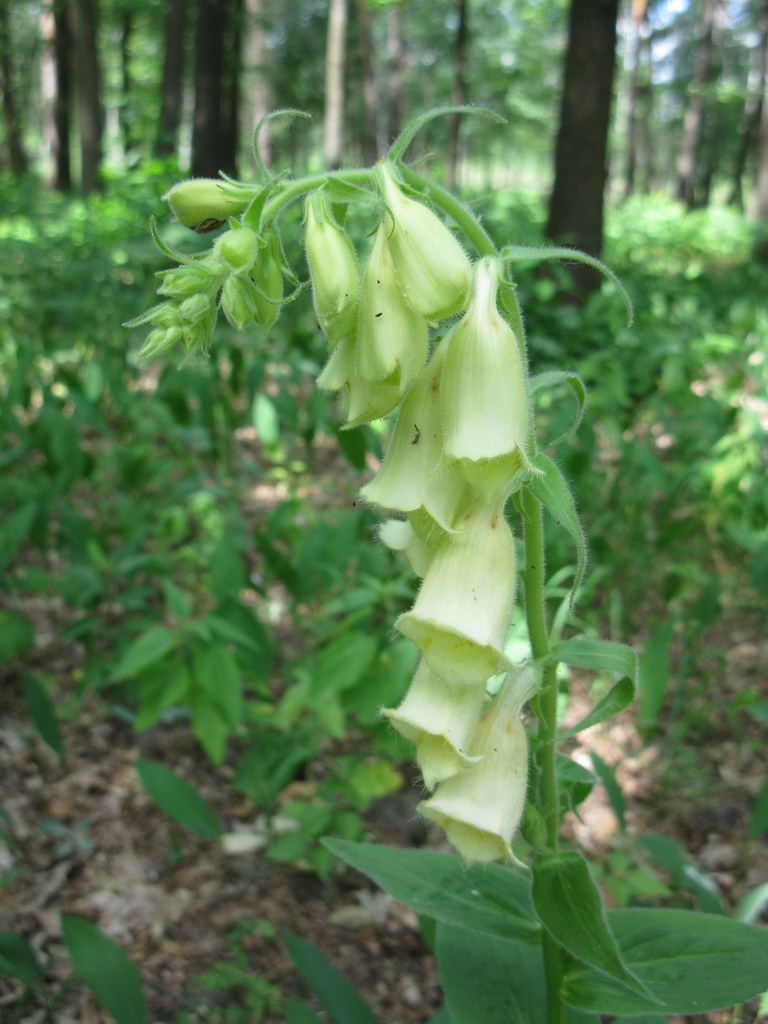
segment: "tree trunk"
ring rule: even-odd
[[[11,38],[8,14],[8,6],[4,3],[0,3],[0,90],[2,94],[2,101],[8,161],[12,174],[17,177],[23,175],[28,168],[28,160],[22,141],[14,79],[14,46]]]
[[[163,31],[164,45],[164,56],[161,95],[160,123],[154,149],[157,156],[172,155],[176,150],[182,103],[184,60],[184,44],[187,15],[187,0],[167,0]]]
[[[229,16],[224,27],[224,53],[222,87],[221,132],[221,166],[225,169],[231,169],[231,173],[236,174],[240,136],[240,93],[241,59],[244,14],[244,0],[230,0],[229,9]]]
[[[651,144],[649,123],[652,81],[650,45],[650,31],[648,19],[648,0],[633,0],[630,38],[628,43],[630,74],[628,102],[626,172],[624,193],[626,199],[635,192],[640,178],[642,191],[648,191],[650,175],[650,150]]]
[[[377,133],[377,108],[370,8],[366,0],[357,0],[356,8],[358,27],[361,69],[362,101],[362,111],[360,139],[360,148],[364,164],[370,166],[375,163],[378,156]]]
[[[757,168],[755,188],[753,193],[749,211],[751,216],[761,220],[768,221],[768,81],[766,81],[763,97],[761,116],[759,126],[757,148]]]
[[[267,74],[268,56],[265,17],[264,0],[246,0],[245,5],[246,22],[244,32],[242,69],[243,73],[244,115],[243,125],[246,134],[251,137],[260,120],[270,112],[271,104],[269,79]],[[261,128],[258,141],[259,153],[265,165],[269,166],[271,154],[269,122]]]
[[[130,9],[125,9],[120,14],[120,56],[122,93],[119,108],[119,120],[124,150],[126,154],[132,149],[135,142],[132,129],[132,114],[133,110],[132,99],[133,85],[130,64],[130,47],[134,16]]]
[[[758,38],[753,53],[753,62],[749,77],[742,120],[739,142],[732,175],[732,189],[728,202],[743,210],[743,177],[748,159],[756,148],[763,104],[763,98],[768,78],[768,0],[765,0],[759,16]]]
[[[695,206],[697,155],[703,127],[704,101],[705,88],[711,76],[715,25],[723,0],[703,0],[701,31],[697,51],[693,77],[690,87],[688,104],[684,117],[681,146],[677,160],[675,198],[686,205],[689,210]]]
[[[572,0],[571,4],[559,127],[555,155],[555,178],[550,200],[546,233],[550,239],[575,246],[593,255],[599,255],[602,249],[604,192],[607,173],[607,155],[616,44],[616,28],[619,0]],[[572,270],[575,288],[581,295],[593,290],[600,284],[595,272],[577,264]]]
[[[40,15],[40,34],[43,45],[41,65],[41,90],[43,109],[43,133],[48,161],[46,176],[51,187],[65,190],[71,187],[69,140],[69,91],[67,22],[60,0],[45,0]]]
[[[197,22],[195,35],[194,106],[192,141],[192,174],[196,177],[216,178],[219,169],[233,173],[234,167],[224,165],[222,149],[221,117],[222,113],[222,78],[224,66],[224,28],[228,19],[229,3],[225,0],[198,0]]]
[[[332,169],[341,167],[342,157],[344,119],[344,72],[346,41],[347,13],[347,0],[330,0],[329,6],[325,74],[324,140],[323,145],[325,167]]]
[[[405,51],[403,27],[403,6],[401,2],[395,2],[388,7],[387,59],[388,134],[388,142],[393,141],[400,133],[404,107],[404,85]]]
[[[99,177],[102,152],[103,113],[101,102],[101,80],[98,56],[97,35],[97,12],[95,0],[69,0],[68,7],[69,21],[72,40],[72,54],[76,71],[78,99],[78,124],[81,154],[81,190],[85,195],[101,187]]]
[[[467,90],[466,61],[468,34],[468,19],[467,0],[455,0],[455,7],[458,21],[454,44],[454,64],[451,94],[451,104],[457,106],[467,104]],[[455,184],[458,166],[461,116],[457,114],[451,117],[448,128],[447,162],[446,169],[446,186],[452,190]]]

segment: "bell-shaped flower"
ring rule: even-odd
[[[432,559],[434,549],[417,534],[410,522],[406,520],[390,519],[381,524],[378,531],[380,540],[391,550],[404,552],[414,573],[421,578],[425,576]]]
[[[430,667],[450,684],[458,686],[476,684],[507,668],[510,664],[502,651],[514,603],[516,562],[514,538],[503,514],[501,501],[489,506],[476,501],[465,513],[459,515],[454,525],[457,532],[445,534],[439,543],[412,609],[398,618],[394,626],[418,646]]]
[[[383,713],[399,733],[415,744],[417,760],[426,786],[429,790],[476,761],[467,752],[481,714],[485,693],[484,685],[456,688],[446,683],[422,659],[403,701],[397,709],[381,709]]]
[[[526,377],[522,354],[513,330],[497,311],[496,300],[499,282],[498,262],[486,257],[477,264],[473,296],[466,314],[451,333],[445,358],[441,398],[445,454],[449,458],[456,461],[463,475],[489,501],[511,481],[520,468],[531,469],[526,452],[529,428],[529,408]]]
[[[173,212],[182,224],[200,233],[204,233],[222,226],[228,218],[238,215],[244,211],[254,196],[250,195],[242,197],[230,191],[224,182],[214,179],[199,178],[182,181],[173,186],[162,198],[168,202]]]
[[[334,219],[328,197],[320,191],[315,191],[307,198],[305,248],[312,286],[313,302],[318,321],[332,348],[341,339],[355,331],[359,304],[360,270],[353,245],[348,235]]]
[[[360,297],[360,308],[357,332],[357,367],[359,376],[366,381],[397,383],[403,394],[424,368],[428,352],[428,327],[423,317],[413,312],[406,304],[397,283],[395,268],[386,241],[386,233],[383,222],[378,229],[371,254],[363,276]]]
[[[527,785],[528,757],[527,737],[520,716],[522,705],[536,692],[537,682],[535,671],[528,666],[511,669],[503,686],[476,727],[468,755],[479,760],[441,783],[431,797],[419,805],[420,813],[443,828],[449,841],[467,863],[484,863],[503,858],[523,866],[513,853],[511,845],[524,811]]]
[[[376,179],[384,202],[387,206],[393,222],[387,236],[387,242],[396,268],[398,283],[406,302],[413,311],[431,321],[442,319],[464,309],[471,281],[471,266],[468,256],[450,230],[428,206],[405,195],[396,179],[392,163],[382,162],[376,166]]]
[[[399,385],[386,382],[370,382],[363,379],[356,372],[356,340],[354,336],[347,336],[338,343],[332,352],[325,366],[316,380],[317,386],[323,390],[342,391],[346,401],[347,411],[347,420],[344,429],[348,429],[373,420],[381,418],[396,408],[401,398]]]
[[[442,343],[435,351],[427,367],[404,398],[383,463],[374,478],[360,490],[365,500],[385,508],[409,513],[426,506],[443,529],[450,529],[458,500],[464,488],[463,481],[448,469],[448,478],[444,472],[434,485],[432,480],[442,467],[442,429],[440,420],[439,397],[440,379],[445,350]]]

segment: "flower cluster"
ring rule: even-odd
[[[420,648],[421,661],[402,705],[383,712],[399,732],[412,742],[429,796],[421,805],[422,814],[443,826],[450,841],[468,862],[512,858],[511,842],[525,805],[528,754],[520,710],[537,688],[534,670],[512,667],[503,651],[516,590],[515,541],[504,514],[506,500],[530,467],[528,459],[529,405],[522,345],[496,306],[501,273],[498,260],[483,257],[474,267],[453,234],[428,206],[406,195],[393,166],[382,162],[375,173],[384,210],[365,269],[360,273],[351,240],[333,217],[329,200],[315,192],[306,203],[306,249],[317,317],[329,343],[330,357],[318,380],[319,387],[343,393],[350,427],[382,416],[400,406],[390,445],[379,471],[361,492],[366,501],[400,516],[383,522],[379,536],[388,546],[405,552],[414,571],[423,581],[413,607],[396,621],[395,628]],[[485,681],[503,673],[506,681],[488,705]],[[439,340],[430,354],[430,328]],[[441,322],[458,314],[461,319],[446,327]]]
[[[503,265],[498,257],[484,257],[473,264],[452,231],[428,205],[409,193],[396,160],[387,160],[371,171],[380,216],[368,260],[362,268],[351,239],[334,215],[333,195],[321,185],[306,190],[305,247],[316,316],[330,349],[317,385],[344,396],[348,428],[400,411],[380,471],[361,489],[364,500],[394,515],[379,530],[383,543],[405,553],[422,583],[413,607],[397,619],[394,627],[420,649],[421,661],[402,705],[384,712],[394,727],[413,743],[429,796],[421,805],[423,815],[440,823],[452,843],[468,862],[512,857],[511,842],[526,804],[527,744],[519,713],[536,688],[535,671],[512,666],[503,651],[516,593],[516,544],[503,510],[508,498],[534,471],[529,461],[530,413],[523,346],[497,305]],[[132,322],[152,325],[140,356],[153,357],[180,343],[185,350],[207,350],[219,308],[238,331],[254,323],[267,331],[284,305],[283,278],[293,280],[267,200],[281,185],[274,177],[263,187],[199,180],[180,183],[165,196],[181,222],[200,233],[229,225],[207,252],[191,258],[166,249],[181,265],[162,274],[159,292],[166,300]],[[505,678],[492,701],[485,694],[488,679]]]

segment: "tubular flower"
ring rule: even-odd
[[[425,320],[407,306],[397,285],[394,265],[386,243],[384,225],[380,224],[362,282],[357,339],[357,368],[360,378],[373,382],[397,383],[403,394],[425,366],[428,352],[428,328]]]
[[[431,322],[452,315],[464,308],[471,279],[471,267],[467,254],[451,232],[435,213],[422,203],[407,197],[401,189],[393,174],[392,164],[385,162],[376,167],[377,182],[394,224],[386,240],[398,275],[398,284],[409,307]]]
[[[505,858],[521,865],[512,852],[511,843],[523,815],[527,785],[528,747],[526,734],[520,718],[521,707],[534,693],[537,685],[536,674],[531,667],[517,667],[510,671],[505,683],[476,728],[469,752],[478,761],[442,782],[431,798],[419,804],[420,813],[443,828],[449,841],[467,863],[483,863]]]
[[[360,271],[352,242],[347,234],[334,219],[328,198],[321,192],[313,192],[306,202],[306,224],[305,247],[312,286],[314,307],[320,326],[332,347],[342,338],[354,332],[356,328],[359,301]]]
[[[414,573],[421,578],[425,576],[432,559],[433,549],[417,534],[409,521],[403,520],[390,519],[381,524],[379,528],[379,537],[384,544],[393,551],[404,551]]]
[[[173,212],[181,223],[199,233],[204,233],[222,226],[228,218],[239,215],[246,209],[253,196],[241,198],[225,190],[226,186],[220,180],[199,178],[182,181],[173,186],[162,198],[168,202]]]
[[[526,453],[529,425],[529,412],[525,371],[521,352],[512,329],[497,311],[496,302],[499,280],[498,263],[485,257],[477,264],[473,297],[466,314],[451,333],[445,358],[441,398],[445,452],[448,458],[455,460],[467,481],[489,500],[514,477],[519,468],[530,468]]]
[[[403,701],[397,709],[382,709],[383,713],[401,735],[415,744],[417,760],[426,786],[429,790],[478,760],[469,757],[466,752],[481,713],[485,690],[483,685],[458,688],[451,687],[422,660]]]
[[[356,351],[355,338],[351,336],[342,339],[333,350],[326,365],[315,381],[322,390],[343,391],[347,407],[347,421],[343,429],[348,429],[384,416],[396,408],[402,396],[399,385],[385,382],[371,382],[363,380],[356,372]]]
[[[413,608],[396,620],[395,627],[421,649],[424,658],[434,671],[452,685],[476,684],[508,667],[509,663],[502,650],[515,597],[515,544],[511,531],[503,515],[501,501],[491,506],[476,502],[454,524],[457,532],[444,534],[438,545]]]

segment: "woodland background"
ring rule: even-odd
[[[468,201],[500,243],[565,242],[602,256],[623,279],[636,308],[630,329],[620,297],[587,269],[521,266],[517,277],[534,371],[572,367],[589,386],[588,414],[577,432],[561,441],[574,416],[567,393],[540,402],[543,437],[574,486],[592,559],[572,623],[565,627],[575,552],[552,523],[549,606],[563,629],[631,643],[642,652],[640,690],[632,711],[569,742],[562,778],[572,804],[567,835],[589,849],[610,904],[688,906],[760,920],[768,895],[768,786],[765,763],[768,560],[768,69],[767,0],[380,0],[1,0],[0,5],[0,773],[0,932],[22,937],[38,965],[23,977],[0,962],[0,1020],[97,1022],[103,1018],[61,939],[61,912],[89,918],[139,965],[153,1019],[175,1022],[281,1021],[286,993],[305,992],[279,938],[286,928],[314,941],[361,988],[382,1021],[426,1021],[440,1000],[429,942],[413,917],[334,863],[320,841],[325,834],[439,847],[413,809],[419,797],[407,748],[380,722],[378,707],[397,703],[414,669],[414,651],[391,636],[391,621],[413,601],[414,583],[404,564],[374,541],[376,516],[355,498],[385,447],[386,423],[340,434],[338,409],[312,385],[325,357],[307,293],[286,309],[267,339],[218,326],[211,358],[139,365],[140,333],[120,326],[150,305],[163,259],[148,239],[149,215],[160,217],[162,237],[188,252],[211,243],[170,222],[160,196],[181,176],[252,175],[251,132],[268,110],[298,107],[314,119],[271,122],[259,136],[260,154],[276,172],[374,162],[408,119],[431,105],[474,103],[506,116],[503,129],[479,116],[433,121],[409,155]],[[575,675],[562,708],[567,725],[611,684]],[[303,280],[299,208],[285,216],[284,249]],[[524,657],[522,620],[514,622],[509,644]]]

